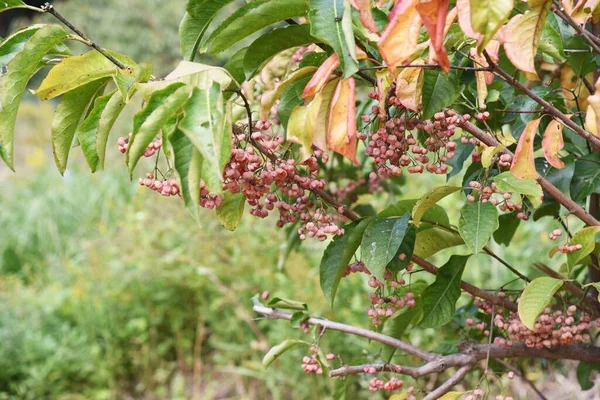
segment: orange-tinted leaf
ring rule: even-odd
[[[532,77],[538,77],[534,65],[534,60],[547,16],[552,2],[549,0],[544,1],[536,1],[531,9],[522,14],[517,15],[512,18],[506,26],[504,47],[508,57],[515,67],[522,71],[527,73]]]
[[[445,47],[444,46],[444,30],[446,19],[448,12],[448,0],[420,0],[416,6],[416,8],[429,34],[432,47],[436,55],[438,62],[444,71],[449,72],[449,62]]]
[[[379,33],[379,30],[374,20],[372,13],[371,7],[370,0],[350,0],[351,5],[359,12],[360,20],[363,25],[370,31],[375,33]]]
[[[589,106],[587,110],[586,119],[586,125],[591,133],[600,138],[600,77],[595,84],[595,93],[587,98]]]
[[[315,95],[315,100],[321,98],[320,108],[317,117],[313,142],[313,145],[322,150],[327,150],[327,136],[328,124],[331,106],[331,102],[339,80],[339,78],[336,78],[327,83],[321,91]]]
[[[471,21],[470,0],[457,0],[456,5],[457,10],[458,8],[458,17],[459,25],[462,31],[469,37],[478,41],[484,37],[474,30],[472,26]]]
[[[356,129],[356,109],[355,100],[356,92],[354,79],[351,77],[339,82],[336,88],[331,104],[327,136],[327,144],[330,149],[346,157],[354,163],[358,165],[359,163],[356,157],[357,144]]]
[[[422,68],[404,68],[396,79],[396,96],[399,102],[407,109],[417,112],[420,108],[424,74]],[[415,64],[419,64],[424,63],[422,59],[415,60]]]
[[[552,120],[545,130],[542,142],[542,146],[546,160],[554,167],[561,170],[565,165],[558,155],[558,153],[564,146],[563,133],[563,125],[559,122],[555,120]]]
[[[379,99],[386,99],[388,95],[391,86],[394,80],[394,75],[387,70],[381,70],[376,73],[377,87],[377,91]],[[379,101],[379,108],[381,114],[386,112],[386,101]]]
[[[303,98],[311,97],[321,90],[329,80],[333,78],[332,74],[335,70],[340,64],[338,55],[334,53],[324,61],[324,62],[317,70],[311,79],[306,86],[302,94]]]
[[[422,21],[416,9],[417,0],[402,0],[396,4],[388,16],[390,22],[386,26],[378,43],[378,48],[389,69],[394,73],[396,67],[406,62],[413,53],[417,45]]]
[[[494,62],[498,62],[499,59],[498,54],[500,46],[500,41],[496,40],[490,40],[485,49],[490,57]],[[485,80],[488,85],[490,85],[493,83],[495,75],[491,72],[484,72]],[[488,63],[484,57],[480,56],[481,61],[481,65],[487,67]]]
[[[542,118],[540,118],[533,120],[527,124],[519,139],[510,171],[516,178],[524,180],[535,179],[539,176],[535,167],[534,158],[534,139],[538,129],[541,119]]]

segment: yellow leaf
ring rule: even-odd
[[[316,71],[317,68],[312,66],[298,69],[292,73],[274,89],[266,92],[261,96],[261,120],[265,122],[268,118],[269,113],[276,101],[281,95],[285,89],[287,87],[293,82],[299,78],[309,73]]]
[[[513,0],[469,0],[470,6],[470,10],[471,26],[473,30],[481,35],[478,40],[477,51],[479,54],[483,50],[509,17],[513,9]]]
[[[316,123],[321,105],[322,97],[317,96],[307,105],[296,106],[292,112],[289,119],[287,129],[287,140],[301,145],[301,161],[303,161],[310,157],[312,153],[312,145],[314,140]]]
[[[532,121],[527,124],[519,139],[510,171],[514,177],[522,180],[537,179],[539,175],[536,170],[534,160],[534,139],[538,129],[541,119],[541,117]]]
[[[566,103],[567,108],[579,107],[579,108],[583,109],[587,108],[588,102],[588,98],[590,94],[588,90],[583,83],[583,82],[568,65],[564,65],[561,70],[560,83]],[[593,81],[593,71],[586,76],[586,79]]]
[[[416,9],[417,0],[406,0],[397,3],[388,16],[390,22],[387,24],[377,45],[389,69],[393,74],[396,67],[404,63],[414,52],[416,48],[422,23],[421,18]]]
[[[586,116],[586,124],[590,130],[595,136],[600,137],[600,77],[595,85],[595,91],[594,95],[588,97],[588,112]],[[590,114],[590,110],[594,111]],[[589,123],[587,122],[589,118]],[[593,123],[595,119],[595,124]]]
[[[595,136],[600,138],[600,136],[598,128],[596,114],[592,106],[590,105],[589,104],[586,112],[585,123],[587,130]]]
[[[406,400],[409,395],[408,393],[398,393],[390,396],[388,400]]]
[[[412,111],[417,112],[421,103],[423,80],[424,73],[422,68],[404,68],[398,76],[396,80],[396,96],[399,102],[406,108]],[[418,59],[414,63],[419,64],[423,63],[424,60]]]
[[[448,392],[444,395],[439,398],[438,400],[456,400],[460,399],[461,396],[467,392],[463,392],[451,391],[453,392]]]
[[[350,77],[339,82],[334,93],[331,105],[327,136],[327,143],[330,149],[344,156],[354,163],[358,165],[359,163],[356,157],[357,140],[356,135],[356,126],[355,83],[354,79]]]
[[[517,143],[517,141],[513,136],[510,129],[510,125],[507,124],[502,126],[502,132],[498,135],[498,139],[504,146],[508,147],[513,144]]]
[[[489,169],[492,163],[493,158],[498,152],[504,148],[503,144],[493,147],[488,147],[482,152],[481,159],[482,166],[486,169]]]
[[[394,76],[392,73],[387,70],[381,70],[376,72],[377,87],[377,91],[380,99],[386,99],[390,88],[390,87],[393,82]],[[385,113],[386,104],[385,101],[380,101],[379,106],[380,113]]]
[[[339,78],[336,78],[325,85],[325,86],[320,92],[316,94],[315,99],[321,98],[320,106],[315,125],[315,130],[313,144],[321,150],[327,150],[327,133],[329,117],[331,105],[331,101],[339,80]]]
[[[564,142],[562,133],[563,131],[563,124],[555,120],[552,120],[545,130],[542,142],[542,146],[546,160],[554,167],[561,170],[565,165],[558,155],[558,153],[564,146]]]
[[[532,8],[524,13],[514,16],[507,25],[505,32],[505,39],[504,46],[506,54],[515,67],[524,72],[529,73],[531,77],[538,77],[534,65],[534,60],[542,33],[545,22],[552,3],[550,0],[544,1],[537,1],[532,4]]]
[[[302,94],[302,97],[305,98],[311,97],[321,90],[329,80],[333,78],[332,74],[335,70],[340,64],[338,55],[334,53],[324,61],[307,84]]]

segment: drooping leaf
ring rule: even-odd
[[[565,166],[564,162],[559,157],[558,153],[564,146],[564,142],[562,134],[563,126],[559,121],[554,120],[550,122],[545,130],[542,142],[542,146],[546,160],[555,168],[560,169],[564,168]]]
[[[370,31],[374,33],[379,33],[379,29],[374,19],[371,7],[371,0],[349,0],[353,7],[359,11],[359,17],[362,24]]]
[[[182,106],[187,102],[190,96],[190,88],[180,83],[175,83],[163,89],[154,92],[143,109],[134,116],[134,125],[131,138],[127,149],[126,160],[131,175],[138,161],[146,148],[157,136],[163,125],[174,115],[180,111]]]
[[[591,193],[600,193],[600,154],[594,153],[580,158],[575,161],[575,166],[573,176],[570,185],[570,193],[573,200],[577,202],[583,202]]]
[[[390,22],[385,28],[377,45],[380,52],[389,69],[393,74],[396,67],[406,62],[415,51],[418,42],[420,30],[422,23],[421,18],[416,9],[417,0],[408,0],[397,2],[388,16]]]
[[[254,76],[259,68],[272,57],[283,50],[319,41],[310,35],[310,27],[307,23],[302,25],[294,25],[274,30],[261,36],[250,45],[245,55],[243,62],[246,80],[248,80]]]
[[[406,108],[412,111],[418,111],[422,101],[422,94],[424,74],[423,68],[410,68],[403,68],[396,79],[396,97],[401,104]],[[418,59],[413,62],[417,64],[423,63],[424,60]]]
[[[570,269],[594,251],[596,243],[600,241],[600,227],[596,226],[586,227],[578,231],[569,242],[570,245],[580,245],[583,247],[579,250],[567,253],[567,265]]]
[[[361,252],[363,261],[371,273],[378,279],[382,281],[386,267],[396,255],[407,231],[409,227],[409,222],[410,216],[408,213],[399,218],[382,218],[378,217],[373,220],[365,230],[361,244]]]
[[[234,231],[237,227],[242,218],[246,199],[242,193],[234,193],[228,192],[224,194],[222,204],[216,208],[216,215],[222,226],[227,230]]]
[[[530,282],[523,292],[519,300],[518,307],[518,314],[521,321],[526,327],[533,331],[536,322],[539,315],[550,302],[554,295],[560,288],[564,284],[562,280],[556,279],[549,277],[540,277]]]
[[[491,168],[494,158],[498,152],[499,152],[504,149],[504,145],[499,145],[495,146],[490,146],[485,148],[481,153],[481,166],[487,170]]]
[[[444,45],[444,30],[446,18],[448,11],[448,0],[422,0],[417,3],[416,8],[425,26],[430,37],[431,46],[442,69],[447,73],[450,69],[450,63]]]
[[[350,4],[342,0],[308,0],[310,10],[308,17],[310,23],[312,36],[320,39],[332,47],[339,58],[340,65],[343,72],[343,78],[350,78],[358,69],[358,64],[356,54],[356,49],[351,19]]]
[[[534,207],[538,207],[542,204],[543,191],[540,185],[534,180],[524,180],[516,178],[512,173],[507,171],[492,178],[496,184],[498,189],[503,192],[510,192],[523,195],[527,197]]]
[[[297,106],[293,110],[287,125],[287,140],[301,145],[301,151],[300,160],[303,161],[310,157],[312,153],[312,147],[316,131],[317,120],[321,105],[322,97],[316,96],[309,104]]]
[[[334,78],[333,73],[340,64],[338,55],[334,53],[324,61],[322,65],[318,68],[310,80],[305,87],[302,93],[302,98],[308,98],[313,96],[317,93],[320,92],[327,82]]]
[[[307,5],[305,0],[281,0],[277,1],[265,0],[256,0],[240,7],[213,31],[202,46],[203,51],[207,51],[212,54],[217,54],[227,49],[248,36],[268,26],[293,17],[305,16],[307,12]]]
[[[32,35],[20,52],[15,55],[7,65],[3,67],[6,72],[1,75],[0,82],[0,155],[6,164],[13,170],[14,129],[16,117],[20,102],[28,82],[45,55],[58,44],[62,42],[67,36],[65,29],[57,25],[48,25],[41,28]]]
[[[320,92],[315,95],[314,101],[320,101],[320,106],[314,125],[313,145],[322,150],[327,150],[327,134],[329,117],[332,99],[339,80],[336,78],[325,85],[325,86]]]
[[[327,144],[330,149],[344,156],[358,166],[359,162],[356,157],[357,144],[356,127],[356,109],[355,100],[356,92],[354,79],[350,77],[339,82],[332,99],[328,125],[327,140]]]
[[[414,252],[416,244],[417,232],[417,228],[413,225],[409,225],[401,244],[396,254],[390,262],[388,263],[387,268],[392,274],[396,274],[407,267],[411,262],[411,258]],[[403,254],[403,260],[399,257]]]
[[[426,328],[436,328],[444,325],[450,321],[454,315],[456,303],[461,293],[460,285],[461,283],[461,278],[469,256],[452,255],[447,263],[438,270],[435,282],[424,290],[421,301],[423,312],[423,317],[419,325]]]
[[[215,82],[209,90],[194,89],[189,101],[184,108],[184,118],[179,122],[179,127],[190,139],[203,156],[204,160],[202,171],[202,177],[211,193],[221,193],[223,178],[222,172],[231,154],[231,121],[228,121],[227,111],[225,106],[221,87]]]
[[[311,78],[311,74],[318,70],[314,67],[304,67],[293,72],[274,89],[263,93],[261,100],[261,120],[265,121],[267,120],[271,109],[278,99],[281,98],[285,90],[292,84],[298,84],[300,93],[301,93],[306,84]],[[299,100],[299,104],[302,104],[301,100]],[[283,121],[281,117],[280,115],[280,121]],[[286,123],[284,126],[288,123],[286,118]]]
[[[64,58],[60,63],[53,67],[34,93],[38,97],[43,100],[48,100],[63,94],[87,83],[100,79],[114,75],[118,69],[114,64],[96,50],[81,55]],[[133,68],[137,65],[133,60],[116,52],[108,51],[108,53],[127,66]]]
[[[484,248],[494,232],[499,227],[498,218],[498,212],[496,207],[489,202],[484,203],[478,201],[476,202],[466,202],[461,209],[461,215],[459,221],[458,229],[467,246],[472,250],[475,257]]]
[[[63,96],[57,106],[52,123],[51,138],[55,163],[60,173],[63,174],[66,169],[69,155],[75,134],[78,127],[84,120],[94,104],[94,100],[98,97],[105,88],[108,78],[95,81],[82,86],[67,93]]]
[[[539,118],[531,121],[527,124],[519,139],[512,163],[510,171],[516,178],[526,180],[536,179],[540,176],[535,167],[534,154],[534,141],[541,119]]]
[[[470,38],[477,40],[482,40],[482,35],[475,31],[471,23],[471,11],[470,0],[456,0],[456,7],[458,11],[458,19],[459,25],[464,34]]]
[[[101,170],[104,169],[107,142],[109,137],[109,134],[117,119],[123,110],[126,104],[119,91],[117,91],[112,96],[104,108],[98,121],[96,136],[96,146],[98,157],[97,170]]]
[[[458,246],[465,244],[462,238],[459,234],[436,228],[431,228],[417,233],[414,249],[414,254],[422,258],[426,259],[439,252],[445,249]]]
[[[538,77],[534,65],[534,60],[547,16],[552,4],[550,0],[544,1],[536,1],[534,6],[523,14],[513,16],[507,25],[504,35],[505,37],[504,47],[507,56],[514,66],[533,77]]]
[[[24,8],[39,12],[40,10],[39,8],[28,5],[22,1],[20,0],[3,0],[1,1],[0,2],[0,13],[7,11],[11,9],[22,8]]]
[[[334,301],[341,278],[352,257],[360,246],[363,234],[373,218],[369,217],[359,221],[353,222],[344,226],[344,235],[335,237],[330,243],[323,254],[320,264],[320,286],[329,304],[333,307]]]
[[[423,91],[422,89],[423,118],[427,119],[432,117],[437,112],[452,105],[460,95],[460,91],[457,74],[453,71],[447,74],[436,70],[424,70]]]
[[[488,43],[499,29],[503,25],[510,15],[513,8],[513,0],[469,0],[470,12],[470,23],[474,31],[482,35],[478,43],[477,49],[480,54]]]
[[[181,130],[176,129],[168,139],[173,149],[175,164],[175,168],[178,174],[182,197],[186,206],[195,218],[198,218],[198,210],[200,193],[200,184],[203,160],[201,155],[187,136]]]
[[[271,348],[268,352],[264,357],[262,361],[263,368],[267,368],[277,358],[285,352],[290,349],[298,345],[309,345],[309,343],[300,340],[288,339],[281,343]]]
[[[445,197],[462,189],[461,187],[457,186],[439,186],[427,193],[418,200],[414,207],[412,211],[413,223],[417,226],[419,226],[421,219],[427,210],[432,206]]]

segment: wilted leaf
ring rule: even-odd
[[[277,345],[272,347],[264,357],[262,361],[263,368],[266,368],[277,358],[285,352],[290,349],[296,346],[301,344],[305,345],[309,345],[309,343],[299,340],[288,339]]]
[[[419,325],[426,328],[436,328],[444,325],[451,320],[455,312],[456,303],[461,293],[460,287],[462,274],[469,256],[452,255],[446,264],[439,269],[436,275],[436,280],[423,292],[421,301],[423,312],[423,317]]]
[[[423,68],[417,68],[409,67],[407,68],[403,68],[396,79],[396,97],[401,104],[406,108],[417,113],[422,102],[422,94],[424,73]],[[418,59],[413,62],[419,64],[423,63],[423,60]]]
[[[461,209],[461,215],[459,221],[458,229],[467,246],[472,250],[475,257],[484,248],[494,232],[499,227],[498,218],[498,212],[496,207],[489,202],[466,202]]]
[[[311,79],[305,87],[301,97],[305,98],[312,97],[322,89],[328,81],[334,77],[332,74],[339,65],[339,57],[335,53],[328,57],[325,61],[316,71]]]
[[[444,30],[446,17],[448,13],[448,0],[421,0],[417,3],[416,8],[425,26],[430,37],[431,46],[442,69],[447,73],[450,69],[450,65],[444,44]]]
[[[539,175],[535,167],[534,154],[534,141],[541,119],[539,118],[529,122],[522,133],[515,151],[510,171],[513,175],[519,179],[527,180],[528,179],[537,179]]]
[[[329,117],[331,106],[331,102],[337,86],[339,78],[337,78],[327,83],[323,89],[315,95],[314,101],[320,100],[320,106],[315,123],[314,128],[315,130],[313,138],[313,145],[322,150],[327,150],[327,134]]]
[[[553,119],[548,125],[544,133],[544,136],[542,142],[542,146],[546,160],[555,168],[560,169],[564,168],[565,166],[564,162],[560,158],[558,153],[564,146],[563,135],[562,137],[563,124]]]
[[[354,163],[358,165],[359,163],[356,157],[357,142],[356,133],[356,111],[355,98],[356,92],[354,79],[350,77],[339,82],[332,99],[327,136],[327,144],[330,149],[344,156]]]
[[[377,46],[382,56],[391,72],[395,73],[396,67],[406,62],[414,52],[418,42],[420,30],[422,23],[421,18],[416,9],[417,0],[408,0],[397,2],[388,16],[390,21],[384,30]]]
[[[549,277],[540,277],[530,282],[522,293],[518,303],[518,312],[520,320],[528,328],[533,331],[536,322],[539,315],[550,302],[555,293],[559,290],[563,283],[563,281]]]
[[[493,158],[496,154],[504,148],[504,146],[502,145],[498,145],[496,146],[490,146],[484,149],[482,153],[481,154],[481,162],[482,166],[486,169],[488,169],[491,167]]]
[[[537,1],[535,5],[524,13],[513,17],[506,26],[504,48],[508,57],[515,67],[529,74],[533,77],[538,77],[534,65],[534,60],[547,16],[552,4],[551,0]]]

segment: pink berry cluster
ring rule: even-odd
[[[553,312],[550,308],[546,308],[538,318],[533,331],[529,330],[522,322],[516,313],[507,318],[500,314],[496,314],[494,318],[494,326],[500,331],[505,333],[509,340],[499,336],[494,339],[495,344],[506,346],[512,346],[512,342],[523,342],[527,347],[542,348],[549,348],[572,343],[579,343],[590,340],[590,336],[587,332],[590,326],[590,317],[584,313],[577,314],[577,308],[574,304],[567,308],[566,314],[559,310]]]
[[[375,276],[371,276],[368,282],[369,286],[377,290],[369,295],[369,299],[371,304],[367,309],[367,315],[371,318],[371,322],[377,326],[381,325],[388,318],[394,315],[397,310],[405,307],[414,308],[416,304],[414,293],[410,291],[405,292],[403,287],[406,283],[403,278],[395,279],[389,271],[386,271],[384,275],[384,282],[378,280]],[[386,287],[388,290],[388,296],[384,295]],[[406,293],[402,295],[400,289]]]
[[[153,141],[148,145],[144,151],[143,156],[146,157],[150,157],[154,155],[162,146],[162,139],[160,138]],[[123,137],[119,137],[117,142],[120,153],[126,153],[131,137],[131,133],[127,138]]]
[[[472,393],[465,397],[465,400],[476,400],[483,399],[484,397],[484,393],[482,389],[478,388],[474,390],[473,389]],[[513,400],[513,397],[509,396],[498,395],[493,398],[496,400]],[[510,377],[510,372],[509,375]]]
[[[473,318],[467,318],[465,322],[467,326],[471,327],[475,327],[479,331],[483,332],[484,336],[489,336],[490,332],[487,328],[486,330],[488,324],[485,322],[476,323]]]
[[[370,275],[370,271],[366,268],[365,264],[361,261],[356,262],[348,265],[344,271],[341,277],[345,277],[353,273],[364,273]]]
[[[514,193],[500,191],[494,182],[491,182],[489,186],[485,186],[477,181],[469,181],[469,187],[474,190],[472,194],[467,195],[467,201],[471,202],[475,202],[479,200],[483,203],[489,202],[498,208],[501,212],[516,212],[517,219],[518,218],[525,221],[529,220],[529,215],[523,211],[523,205],[519,203],[513,202],[511,199]]]
[[[155,178],[155,176],[151,173],[147,173],[146,178],[139,178],[139,183],[141,186],[145,186],[159,193],[164,196],[175,196],[180,194],[180,188],[177,179],[164,179],[160,180]]]
[[[223,200],[221,196],[214,194],[210,193],[210,192],[206,186],[204,180],[200,180],[200,196],[199,205],[204,208],[211,209],[220,206]]]
[[[386,382],[382,379],[375,377],[369,380],[369,390],[373,391],[377,391],[382,389],[389,392],[400,389],[404,385],[403,381],[395,377],[392,377]]]
[[[306,373],[311,374],[323,374],[323,370],[317,359],[318,350],[318,346],[311,346],[311,356],[304,356],[302,360],[302,368]]]
[[[550,240],[555,240],[562,235],[562,230],[560,229],[554,229],[548,236]]]

